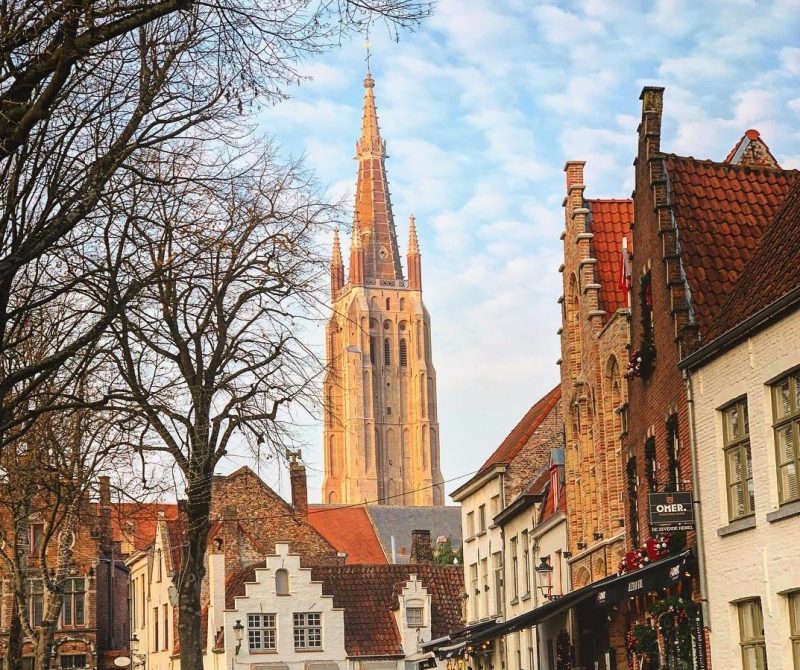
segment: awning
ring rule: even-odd
[[[433,651],[439,659],[445,659],[452,658],[459,655],[466,645],[473,640],[476,635],[492,626],[496,625],[496,616],[488,620],[483,621],[458,629],[443,637],[435,639],[421,645],[422,652]]]
[[[436,654],[439,659],[444,660],[459,656],[466,645],[466,641],[463,641],[456,644],[440,647],[436,649]]]
[[[572,607],[578,603],[593,597],[595,593],[593,586],[589,585],[548,602],[541,606],[504,622],[496,624],[471,638],[470,643],[478,643],[500,637],[507,634],[531,627]]]
[[[684,571],[692,560],[692,550],[686,550],[678,554],[654,562],[643,568],[615,577],[605,580],[594,585],[594,589],[596,593],[595,604],[601,606],[619,602],[626,598],[644,594],[650,591],[680,582]]]

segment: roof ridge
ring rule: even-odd
[[[673,153],[662,153],[661,158],[669,158],[716,166],[726,169],[733,170],[739,170],[747,172],[788,173],[795,173],[800,172],[800,169],[794,168],[772,167],[768,166],[732,163],[710,159],[697,158],[693,156],[684,156]]]

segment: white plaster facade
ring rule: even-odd
[[[800,365],[800,310],[753,335],[693,372],[692,387],[694,392],[696,440],[705,554],[707,565],[712,667],[734,670],[743,668],[737,603],[759,597],[762,608],[767,661],[770,668],[789,670],[793,667],[788,606],[788,594],[800,590],[800,500],[779,505],[779,498],[771,384]],[[733,400],[747,400],[754,497],[754,514],[731,521],[728,508],[723,442],[723,409]]]
[[[173,599],[176,593],[173,583],[169,576],[167,544],[163,536],[165,525],[161,522],[157,524],[154,543],[150,549],[132,554],[126,563],[130,569],[130,601],[131,635],[139,639],[138,652],[143,658],[132,657],[133,670],[173,670],[180,660],[173,656],[177,631],[173,607],[170,600],[171,586]]]

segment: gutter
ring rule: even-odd
[[[787,312],[800,303],[800,285],[760,310],[685,358],[678,363],[678,368],[684,371],[698,367],[724,352],[727,348],[766,327],[777,317]]]
[[[698,460],[696,432],[696,423],[691,372],[683,368],[682,373],[685,384],[689,423],[690,450],[692,466],[692,478],[693,500],[695,523],[695,529],[697,540],[697,556],[701,603],[704,625],[707,630],[711,630],[709,609],[705,551],[699,481]]]

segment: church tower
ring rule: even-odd
[[[444,505],[444,492],[440,467],[435,374],[431,353],[430,318],[422,300],[421,259],[413,215],[410,219],[407,262],[408,280],[403,275],[385,168],[386,146],[379,133],[372,76],[368,73],[364,81],[365,90],[361,136],[356,145],[358,165],[354,224],[350,243],[347,281],[338,235],[334,235],[331,271],[332,315],[325,330],[328,368],[324,384],[325,402],[325,425],[324,429],[325,475],[322,500],[327,503],[377,502],[393,505],[421,506]]]

